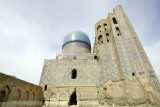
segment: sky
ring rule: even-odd
[[[40,78],[44,62],[44,59],[56,59],[56,53],[62,53],[62,45],[64,37],[70,32],[77,30],[85,32],[89,37],[93,48],[95,33],[95,23],[102,19],[107,18],[108,13],[112,13],[116,5],[122,5],[139,38],[144,48],[155,71],[160,80],[160,31],[159,27],[160,23],[159,16],[160,18],[160,0],[0,0],[0,72],[4,73],[8,75],[16,76],[18,78],[29,82],[38,85]]]

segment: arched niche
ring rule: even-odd
[[[57,96],[54,92],[50,97],[50,101],[56,101],[57,100]],[[63,96],[62,95],[62,97],[63,97]]]
[[[62,93],[60,96],[60,101],[67,101],[68,99],[65,93]]]
[[[12,95],[11,100],[12,101],[19,101],[21,96],[21,91],[19,89],[15,89],[12,93],[11,97]]]
[[[0,90],[0,102],[6,102],[8,99],[8,97],[11,91],[9,86],[8,85],[6,86],[1,89]]]
[[[29,100],[32,101],[36,100],[35,99],[35,93],[33,91],[30,95],[30,96]]]
[[[5,101],[7,94],[5,90],[2,90],[0,93],[0,103],[5,102]]]
[[[29,93],[30,92],[26,91],[23,93],[23,97],[20,99],[23,101],[28,101],[29,97]]]

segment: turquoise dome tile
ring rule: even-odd
[[[68,33],[64,39],[63,44],[63,45],[68,42],[70,41],[79,40],[85,42],[90,45],[91,45],[89,37],[84,33],[80,31],[73,31],[69,33],[69,35]]]

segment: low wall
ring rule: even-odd
[[[0,73],[0,107],[15,107],[19,106],[24,107],[22,106],[31,107],[38,107],[42,106],[42,102],[43,98],[42,88],[41,87],[24,81],[16,78],[12,76],[7,75],[2,73]]]

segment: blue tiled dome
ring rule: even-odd
[[[63,44],[63,45],[68,42],[72,41],[76,41],[77,40],[82,41],[90,45],[91,45],[90,40],[86,34],[80,31],[73,31],[69,33],[69,35],[68,33],[64,39]]]

